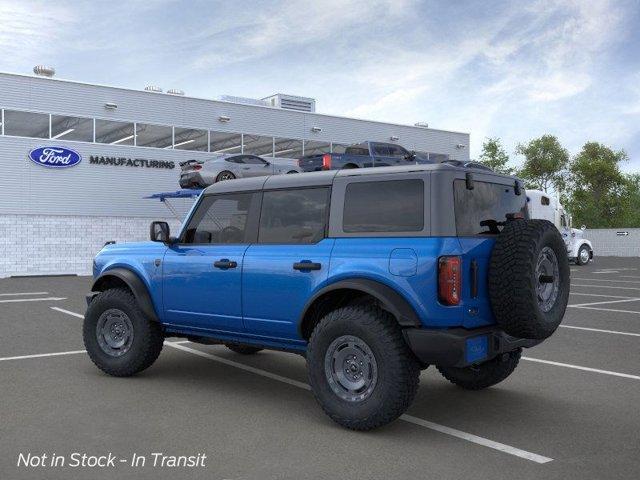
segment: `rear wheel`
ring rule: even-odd
[[[400,329],[395,320],[389,313],[370,305],[351,305],[333,311],[321,319],[311,335],[306,355],[310,382],[315,398],[326,413],[338,424],[354,430],[369,430],[389,423],[404,413],[413,400],[418,388],[420,367],[404,341]]]
[[[151,366],[160,354],[163,344],[164,337],[161,326],[144,315],[138,306],[134,296],[130,291],[120,288],[113,288],[105,291],[97,295],[91,302],[86,312],[83,327],[83,337],[86,350],[95,365],[109,375],[118,376],[131,376]]]
[[[249,345],[241,344],[225,343],[225,346],[233,352],[245,355],[249,355],[254,354],[264,349],[256,347]]]
[[[514,371],[518,364],[521,356],[521,349],[500,355],[489,361],[476,366],[471,366],[463,368],[447,367],[437,367],[438,371],[448,380],[452,383],[462,388],[470,390],[480,390],[494,385],[504,380]]]
[[[223,171],[218,174],[216,178],[216,182],[235,179],[235,175],[231,172],[227,171]]]
[[[590,259],[590,251],[587,245],[582,245],[579,250],[576,259],[576,263],[581,266],[586,264],[589,263]]]

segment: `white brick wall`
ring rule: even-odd
[[[33,215],[0,215],[0,278],[17,275],[68,274],[91,274],[93,257],[102,247],[106,241],[114,240],[118,242],[148,240],[151,219],[136,217],[45,216]],[[174,218],[161,218],[170,224],[172,233],[178,232],[181,223]]]
[[[593,246],[595,256],[640,257],[640,228],[619,228],[617,229],[588,229],[585,231],[584,238],[590,240]],[[618,232],[628,232],[628,235],[618,235]]]

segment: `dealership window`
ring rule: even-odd
[[[274,140],[274,157],[291,158],[298,158],[302,157],[303,153],[303,141],[294,139],[280,138],[276,137]]]
[[[57,115],[52,115],[51,120],[51,139],[57,139],[88,142],[93,142],[93,119],[87,118]]]
[[[208,151],[208,132],[205,130],[190,129],[186,128],[175,127],[174,132],[174,148],[182,150]]]
[[[190,221],[185,233],[183,243],[198,244],[228,244],[243,243],[248,240],[246,237],[249,212],[255,194],[251,193],[215,195],[206,197],[202,200]]]
[[[210,152],[214,153],[231,154],[242,153],[242,135],[234,133],[210,131]]]
[[[263,197],[258,240],[259,243],[297,244],[318,243],[325,235],[329,197],[329,188],[322,188],[315,188],[269,191],[264,192]]]
[[[350,183],[346,189],[344,204],[343,227],[344,232],[352,233],[371,232],[404,232],[421,231],[424,227],[424,182],[419,179],[383,181],[371,182],[358,182]]]
[[[273,156],[273,137],[269,137],[256,135],[243,134],[243,144],[244,142],[243,153],[264,156]]]
[[[134,145],[134,123],[106,120],[96,119],[95,126],[95,141],[98,143],[125,145]]]
[[[40,138],[49,138],[49,123],[50,119],[48,114],[37,113],[9,110],[4,110],[4,135]]]
[[[331,152],[331,146],[330,142],[326,142],[306,140],[304,143],[304,156],[322,154]]]
[[[173,132],[172,127],[158,125],[137,123],[136,126],[136,146],[163,148],[171,148],[173,140]]]

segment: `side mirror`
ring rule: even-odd
[[[161,221],[153,221],[150,226],[150,240],[156,242],[169,243],[170,239],[170,228],[167,222]]]
[[[270,162],[266,161],[265,162],[264,167],[268,167],[272,164]]]

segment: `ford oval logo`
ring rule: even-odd
[[[81,162],[82,158],[80,154],[73,150],[62,147],[40,147],[29,151],[29,159],[36,164],[47,167],[56,168],[65,168],[74,166]]]

